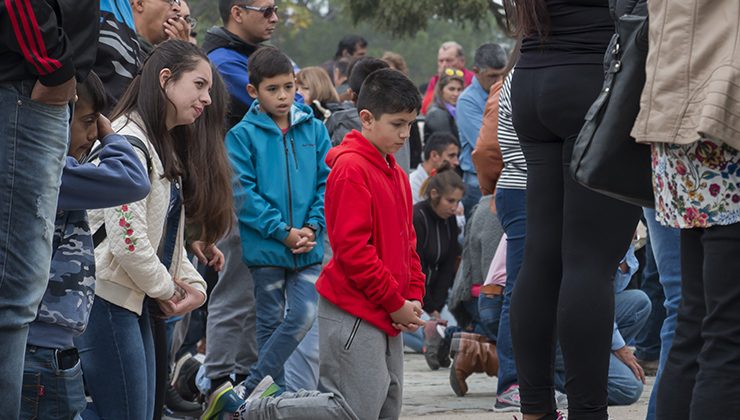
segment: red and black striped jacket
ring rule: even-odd
[[[75,74],[79,80],[85,79],[95,60],[98,40],[100,7],[98,0],[0,0],[0,82],[31,80],[39,79],[45,86],[56,86],[68,80]]]

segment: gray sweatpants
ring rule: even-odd
[[[238,412],[238,418],[242,420],[359,420],[342,398],[330,393],[322,393],[318,391],[308,391],[302,390],[295,393],[285,393],[278,397],[270,397],[259,399],[241,407]]]
[[[332,393],[346,401],[360,420],[398,419],[401,415],[403,379],[403,344],[401,334],[392,337],[361,319],[353,316],[320,297],[318,314],[320,341],[320,375],[319,390]]]
[[[209,301],[206,334],[207,344],[204,363],[206,377],[212,379],[227,376],[233,373],[247,375],[253,363],[257,361],[258,353],[256,339],[256,315],[253,279],[242,259],[242,249],[238,228],[234,227],[228,237],[224,238],[218,245],[225,256],[225,265],[217,283],[213,289]]]

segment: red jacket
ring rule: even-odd
[[[359,131],[353,130],[345,138],[341,144],[329,151],[326,161],[331,169],[325,192],[325,210],[327,230],[334,255],[321,274],[316,285],[319,294],[346,312],[363,319],[392,336],[400,333],[392,325],[390,313],[400,309],[406,300],[422,301],[425,291],[425,279],[416,250],[416,237],[413,225],[412,201],[408,178],[390,154],[385,161],[380,153]]]

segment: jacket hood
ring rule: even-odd
[[[203,45],[203,50],[208,54],[214,50],[220,48],[229,48],[240,52],[248,56],[252,54],[258,47],[258,46],[247,43],[234,34],[222,27],[216,27],[214,26],[207,31]]]
[[[329,167],[333,168],[340,156],[352,154],[359,155],[388,176],[392,176],[396,169],[396,160],[392,154],[387,155],[387,161],[383,156],[358,130],[352,130],[344,139],[341,144],[331,149],[328,153],[326,158],[326,162]]]
[[[266,130],[278,130],[277,126],[270,116],[261,111],[260,105],[258,100],[255,100],[247,113],[244,117],[244,120],[248,121],[255,126],[259,127]],[[312,121],[313,116],[313,112],[310,107],[304,104],[297,103],[293,103],[290,113],[290,125],[293,126],[303,123],[307,121]]]

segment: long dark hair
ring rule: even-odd
[[[190,237],[213,243],[227,233],[232,225],[233,203],[231,185],[231,172],[224,145],[224,123],[227,110],[228,95],[225,86],[218,73],[211,64],[212,73],[211,104],[204,109],[204,113],[192,124],[178,126],[168,131],[166,127],[166,117],[167,103],[171,103],[159,81],[160,70],[167,68],[171,71],[171,76],[167,83],[177,81],[184,73],[194,70],[202,60],[210,64],[208,57],[197,47],[185,41],[169,40],[157,46],[144,64],[142,70],[133,80],[113,111],[111,121],[121,117],[129,118],[132,112],[138,112],[148,138],[153,145],[164,167],[164,177],[172,181],[182,176],[185,211],[188,223],[198,231],[194,236],[191,231]]]
[[[506,14],[506,29],[509,34],[514,37],[531,37],[535,36],[544,39],[549,35],[550,25],[550,17],[545,0],[504,0],[504,6]]]

